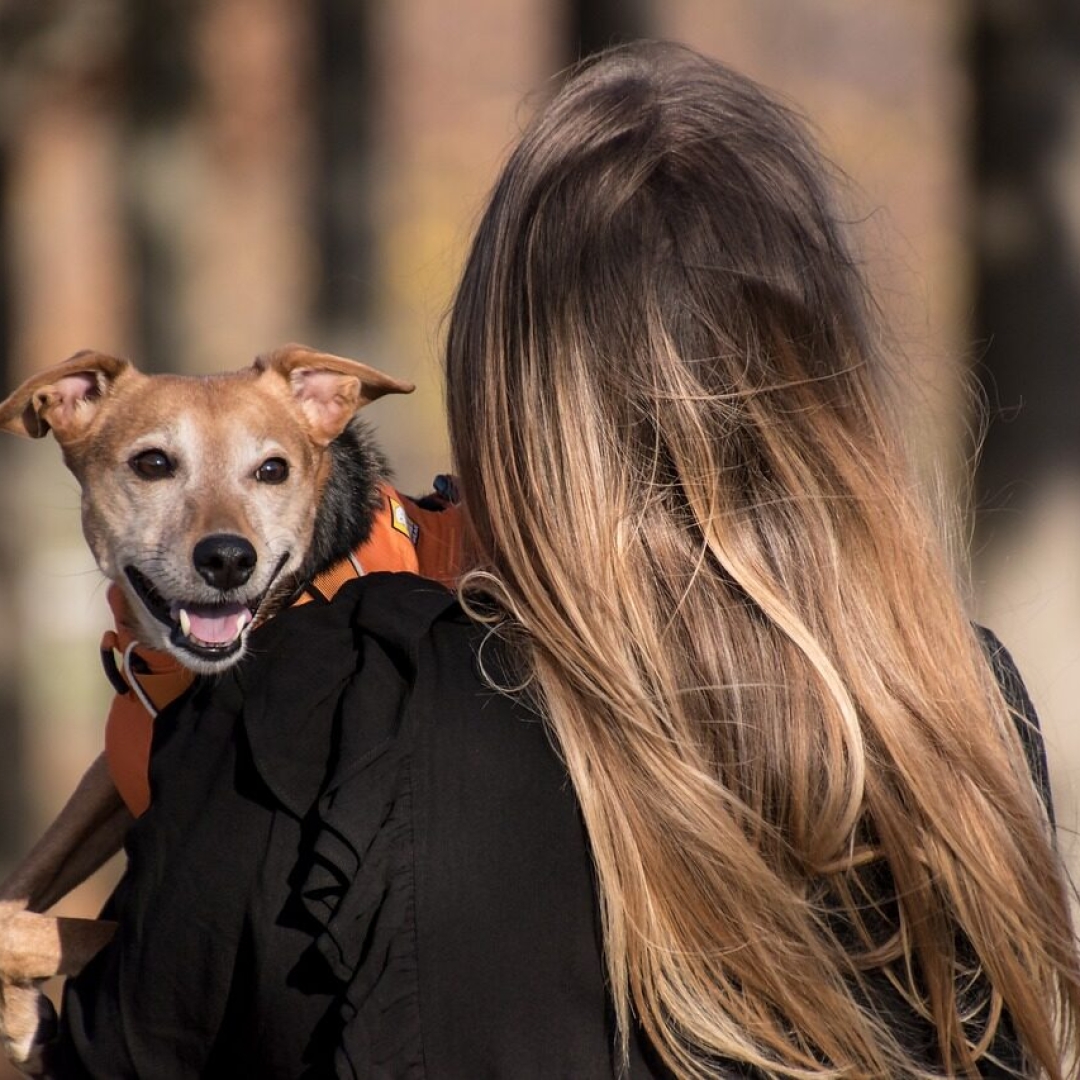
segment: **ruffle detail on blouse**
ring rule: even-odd
[[[336,1074],[368,1076],[373,1065],[387,1069],[387,1076],[408,1076],[413,1068],[422,1071],[421,1036],[418,995],[412,838],[412,799],[408,758],[390,746],[372,757],[367,768],[320,800],[312,865],[299,891],[307,912],[321,927],[313,945],[343,988],[340,1015],[342,1033]]]
[[[376,937],[388,903],[400,887],[411,888],[411,798],[406,761],[394,747],[386,747],[370,761],[370,769],[322,798],[317,809],[317,833],[313,842],[312,863],[299,892],[308,914],[323,928],[314,943],[336,979],[346,984],[360,966],[378,953]]]
[[[425,583],[411,593],[401,588],[406,575],[397,575],[393,587],[372,580],[364,587],[355,622],[363,658],[357,676],[343,691],[337,710],[338,751],[325,786],[306,823],[312,837],[297,892],[302,905],[317,926],[313,947],[342,987],[339,1011],[341,1034],[334,1067],[336,1076],[404,1078],[424,1075],[416,938],[412,781],[413,738],[408,715],[409,692],[415,676],[417,640],[453,602],[452,596]]]

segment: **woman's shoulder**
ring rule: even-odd
[[[482,772],[487,768],[514,775],[519,785],[533,775],[556,776],[563,787],[565,776],[540,714],[521,687],[514,688],[516,664],[507,644],[464,611],[455,594],[435,583],[408,573],[374,574],[355,583],[333,602],[349,605],[356,652],[355,671],[342,693],[340,713],[341,769],[349,769],[347,759],[363,764],[379,746],[393,744],[395,753],[413,757],[445,788],[447,779],[462,769]]]

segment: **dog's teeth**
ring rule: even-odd
[[[178,620],[182,634],[186,637],[190,637],[191,625],[190,617],[185,609],[181,608],[179,611]]]
[[[236,636],[239,637],[248,624],[252,621],[252,616],[247,613],[243,613],[237,618]]]

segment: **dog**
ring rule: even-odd
[[[118,691],[106,727],[106,751],[92,764],[64,809],[29,855],[0,889],[0,1039],[10,1060],[29,1075],[45,1074],[52,1008],[36,986],[42,978],[76,973],[108,940],[114,928],[103,921],[55,918],[41,914],[118,850],[131,821],[150,801],[146,773],[154,713],[198,677],[220,673],[243,658],[250,633],[285,605],[331,594],[342,581],[374,569],[412,569],[451,584],[460,566],[459,526],[448,487],[426,501],[408,500],[389,487],[387,463],[358,411],[383,395],[412,392],[413,386],[353,360],[290,344],[271,352],[239,372],[205,376],[145,375],[124,359],[86,351],[26,381],[0,405],[0,429],[37,439],[51,431],[81,488],[83,534],[109,586],[109,600],[118,624],[103,640],[103,658]]]

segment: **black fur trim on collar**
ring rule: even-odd
[[[305,581],[347,557],[370,536],[375,516],[381,504],[380,484],[389,478],[389,468],[385,457],[376,445],[370,429],[361,419],[355,416],[346,429],[328,448],[331,458],[331,470],[317,512],[311,549],[300,575],[301,581]]]

